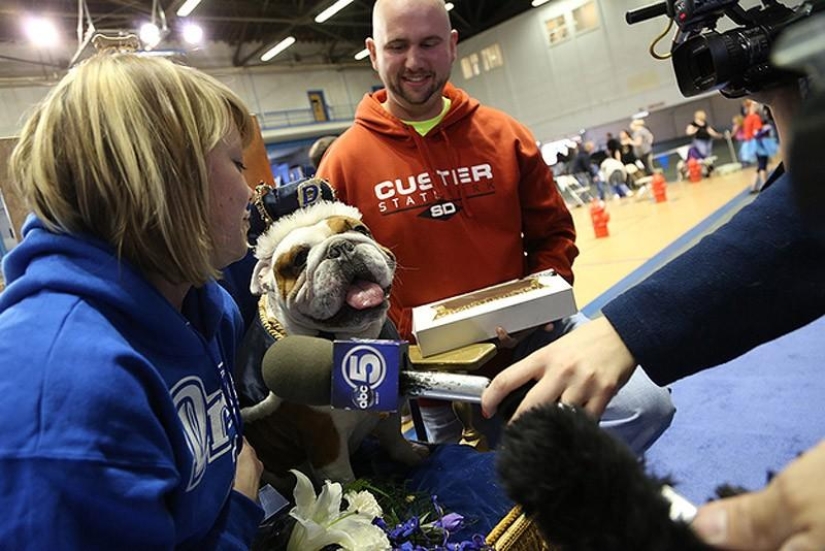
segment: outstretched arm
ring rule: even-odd
[[[506,369],[497,375],[482,396],[482,409],[486,417],[494,415],[502,399],[513,391],[530,381],[536,381],[536,385],[526,395],[512,418],[519,417],[524,411],[543,403],[559,401],[582,407],[592,415],[598,418],[619,388],[627,382],[636,366],[636,362],[609,321],[603,317],[583,325]]]

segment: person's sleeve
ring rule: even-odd
[[[176,482],[176,473],[160,465],[147,465],[142,469],[129,465],[108,464],[82,459],[74,460],[21,457],[17,459],[5,459],[0,465],[3,475],[0,479],[0,502],[6,519],[0,527],[0,540],[7,549],[172,549],[175,544],[175,524],[164,499]]]
[[[120,468],[116,465],[105,466],[86,460],[70,461],[22,460],[0,463],[4,475],[0,487],[4,490],[0,501],[7,519],[0,528],[0,540],[11,549],[110,549],[151,550],[174,549],[176,544],[175,523],[163,499],[177,479],[174,473],[161,467]],[[217,521],[206,539],[189,547],[200,549],[239,550],[249,549],[263,515],[262,509],[243,495],[232,491]],[[27,485],[12,484],[7,489],[5,482],[27,480]]]
[[[214,549],[222,551],[246,551],[250,548],[258,528],[264,516],[264,511],[259,505],[240,493],[233,490],[230,495],[219,517],[206,541],[199,543],[197,547],[204,549]]]
[[[517,143],[521,176],[520,185],[521,205],[524,246],[527,257],[527,273],[533,273],[549,269],[554,270],[572,284],[573,278],[572,264],[579,251],[575,244],[576,236],[572,217],[555,183],[550,169],[543,159],[534,139],[525,129],[523,137]]]
[[[636,360],[657,384],[666,384],[696,372],[728,361],[761,344],[779,337],[820,317],[825,311],[825,248],[804,225],[795,206],[788,177],[783,177],[767,189],[726,224],[653,274],[606,305],[602,312],[614,327]]]

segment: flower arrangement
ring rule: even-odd
[[[289,513],[296,521],[287,546],[287,551],[326,551],[334,549],[349,551],[491,551],[483,536],[477,535],[470,540],[459,542],[450,542],[450,535],[464,525],[464,518],[458,513],[445,513],[439,504],[436,495],[429,499],[431,510],[420,514],[412,514],[402,520],[408,508],[400,506],[392,492],[385,492],[365,481],[356,481],[346,493],[341,484],[327,481],[317,496],[311,482],[303,473],[293,470],[297,480],[294,492],[295,506]],[[373,492],[379,495],[387,504],[387,511],[380,505]],[[404,500],[410,504],[417,499],[415,495],[406,495]]]

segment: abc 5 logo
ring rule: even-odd
[[[385,359],[379,350],[372,346],[366,345],[359,345],[349,350],[343,358],[342,367],[344,379],[353,390],[352,397],[353,404],[360,409],[367,409],[376,404],[376,390],[383,382],[387,373],[387,367]]]

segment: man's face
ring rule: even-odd
[[[385,0],[377,7],[374,19],[373,38],[366,39],[373,67],[378,73],[387,90],[389,112],[403,120],[427,120],[438,115],[442,108],[442,91],[448,79],[456,55],[457,33],[450,29],[449,18],[443,6],[428,0],[418,0],[401,2],[397,0]]]

